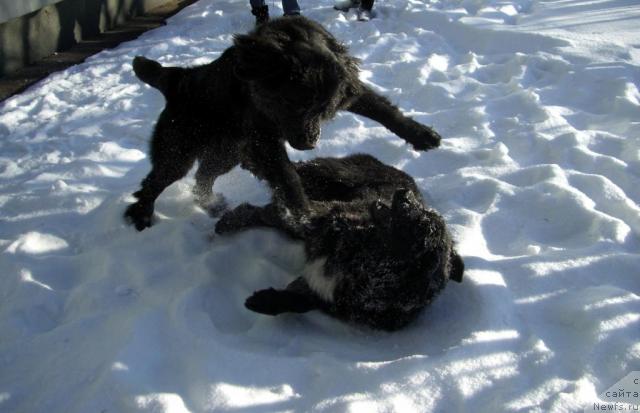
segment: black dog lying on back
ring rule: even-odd
[[[377,94],[359,80],[357,60],[348,55],[346,48],[318,24],[303,17],[288,17],[263,24],[247,35],[235,35],[234,45],[226,50],[221,57],[209,64],[193,68],[163,67],[157,62],[138,56],[133,61],[134,72],[142,81],[160,90],[166,99],[166,105],[156,124],[150,150],[152,169],[134,195],[138,200],[127,208],[125,216],[139,231],[150,226],[156,199],[166,187],[186,175],[197,159],[198,165],[194,195],[205,206],[211,199],[214,180],[240,163],[259,178],[267,180],[279,201],[296,214],[305,212],[309,206],[297,173],[287,155],[285,141],[296,149],[305,150],[314,148],[320,135],[320,123],[333,118],[338,110],[346,110],[376,120],[419,150],[427,150],[439,146],[440,136],[430,128],[406,117],[385,98]]]
[[[410,176],[367,155],[355,155],[341,159],[321,158],[294,165],[311,204],[308,222],[302,224],[285,218],[275,202],[262,208],[244,204],[221,217],[216,226],[217,233],[228,233],[258,226],[275,227],[304,242],[308,261],[303,274],[281,291],[271,288],[255,292],[244,304],[251,310],[270,315],[288,312],[300,313],[315,310],[320,310],[341,319],[379,329],[396,330],[408,324],[442,290],[449,278],[461,283],[464,269],[463,261],[454,249],[453,242],[441,216],[423,205],[421,194]]]

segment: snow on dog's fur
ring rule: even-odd
[[[227,233],[258,226],[274,227],[305,243],[307,265],[302,275],[283,289],[266,289],[255,292],[245,303],[248,308],[257,312],[272,315],[288,312],[304,312],[318,309],[344,320],[384,330],[396,330],[410,323],[420,312],[445,286],[449,279],[461,282],[464,269],[462,260],[455,250],[453,242],[443,219],[437,212],[424,206],[421,195],[412,178],[403,172],[382,163],[369,155],[356,155],[340,159],[324,158],[294,164],[311,203],[311,211],[308,222],[302,223],[284,218],[277,204],[258,207],[245,204],[226,214],[218,223],[216,229],[217,233]]]

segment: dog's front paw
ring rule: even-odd
[[[226,211],[218,221],[215,226],[215,232],[221,235],[236,232],[241,229],[241,226],[237,214],[234,213],[234,211]]]
[[[141,231],[151,226],[152,224],[153,208],[139,202],[130,205],[126,210],[124,214],[125,220],[130,224],[134,225],[137,230]]]
[[[284,312],[279,304],[281,292],[270,287],[269,289],[260,290],[255,292],[245,300],[245,307],[250,310],[259,313],[274,316]]]
[[[256,221],[258,217],[257,212],[259,208],[248,204],[243,204],[231,210],[225,212],[215,225],[215,232],[218,234],[227,234],[237,232],[243,229],[260,224]]]
[[[297,238],[304,239],[305,231],[310,222],[309,212],[309,208],[303,210],[297,209],[290,209],[279,203],[272,203],[264,207],[263,217],[266,217],[270,225],[285,231],[292,237]]]
[[[431,128],[427,126],[411,120],[407,127],[406,132],[403,137],[406,141],[412,145],[415,150],[425,151],[439,147],[442,138],[438,133]]]

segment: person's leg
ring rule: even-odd
[[[374,1],[375,0],[361,0],[361,4],[360,7],[361,9],[371,11],[373,7]]]
[[[269,20],[268,6],[265,4],[264,0],[249,0],[252,8],[251,12],[256,18],[256,25],[262,24]]]
[[[334,9],[340,11],[347,12],[352,8],[356,8],[360,6],[360,0],[336,0],[335,4],[334,5]]]
[[[368,21],[372,18],[374,17],[374,12],[372,11],[374,0],[362,0],[359,8],[357,12],[357,17],[359,21]]]
[[[295,15],[299,15],[300,13],[300,8],[297,2],[297,0],[282,0],[282,5],[285,17],[286,16]]]

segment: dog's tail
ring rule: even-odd
[[[148,59],[142,56],[136,56],[133,61],[133,69],[136,75],[140,80],[157,89],[164,94],[167,99],[170,97],[172,90],[176,91],[179,81],[181,80],[184,69],[175,67],[163,67],[159,62]]]
[[[138,78],[149,85],[162,91],[163,87],[161,80],[163,72],[163,68],[161,64],[157,62],[141,56],[136,56],[133,61],[133,70]]]

